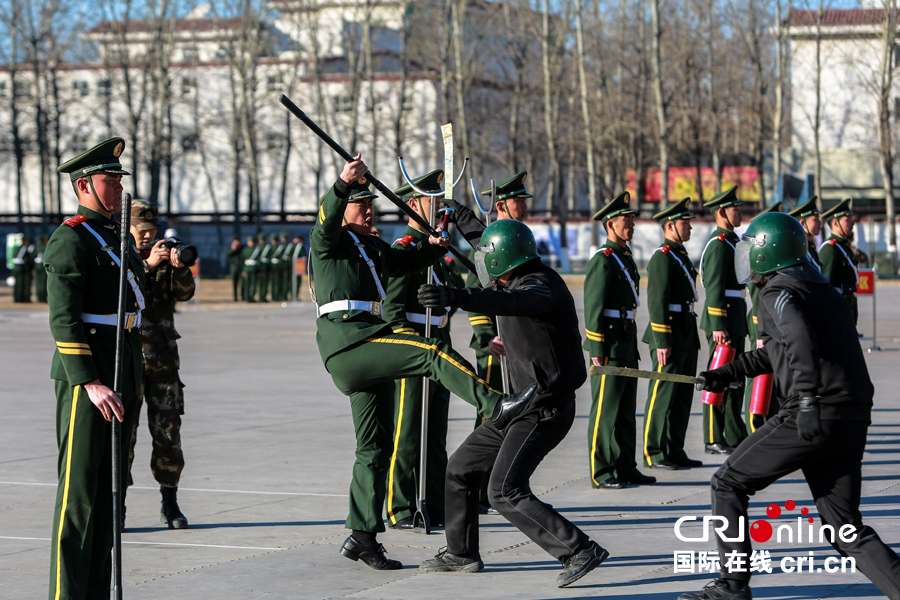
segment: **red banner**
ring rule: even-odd
[[[875,281],[874,276],[874,270],[870,269],[861,269],[858,271],[859,281],[857,285],[857,295],[870,295],[874,294]]]
[[[738,184],[737,196],[745,202],[760,202],[759,176],[755,167],[723,167],[721,189],[724,190]],[[669,167],[669,201],[673,202],[689,196],[694,201],[699,200],[697,182],[697,169],[693,167]],[[658,203],[661,199],[661,170],[657,168],[646,169],[643,187],[644,195],[643,200]],[[715,171],[709,167],[702,167],[701,174],[704,202],[715,196]],[[634,169],[628,169],[626,173],[626,189],[634,198],[636,189]]]
[[[194,278],[198,278],[200,275],[200,269],[201,261],[199,257],[198,257],[195,262],[193,266],[189,267],[189,271],[190,270]]]
[[[306,275],[306,257],[300,257],[295,259],[294,260],[294,275]]]

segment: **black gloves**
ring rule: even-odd
[[[426,308],[436,309],[451,306],[456,306],[458,294],[455,289],[431,284],[421,285],[418,291],[417,297],[420,304]]]
[[[820,415],[819,396],[814,397],[801,397],[799,403],[799,409],[797,415],[797,425],[798,437],[804,441],[811,442],[817,437],[823,434],[820,422]]]
[[[704,371],[699,373],[699,377],[705,379],[702,390],[714,393],[719,393],[724,392],[732,381],[732,378],[721,371],[721,368],[709,371]]]

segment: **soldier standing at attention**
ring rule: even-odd
[[[31,293],[32,273],[34,269],[34,247],[30,237],[25,236],[22,243],[13,259],[12,275],[15,280],[13,291],[13,301],[16,303],[31,303]]]
[[[257,239],[258,245],[261,249],[258,257],[257,282],[256,288],[258,295],[257,302],[268,302],[269,283],[271,270],[270,260],[273,249],[272,245],[266,242],[266,238],[264,234],[259,234]]]
[[[257,271],[259,266],[258,259],[261,247],[256,244],[256,239],[253,235],[247,237],[247,244],[243,249],[241,254],[243,266],[242,275],[243,286],[242,287],[242,296],[244,301],[252,303],[256,301],[255,297],[257,281]]]
[[[181,417],[184,413],[183,385],[179,376],[180,361],[176,340],[180,338],[174,326],[174,303],[190,301],[195,291],[195,282],[190,269],[181,262],[176,249],[161,248],[163,240],[158,240],[149,251],[144,263],[146,304],[141,325],[144,373],[141,394],[138,396],[127,469],[129,486],[133,483],[131,474],[142,400],[147,403],[147,420],[152,440],[151,471],[160,488],[162,496],[160,514],[161,522],[168,525],[168,529],[187,529],[188,522],[177,504],[177,488],[184,465],[180,434]],[[157,208],[143,201],[134,201],[132,207],[131,232],[140,248],[155,240],[158,227]]]
[[[77,215],[65,221],[52,235],[43,258],[47,276],[50,331],[57,345],[50,368],[56,391],[56,427],[58,446],[58,485],[52,530],[49,599],[102,599],[110,597],[111,553],[113,542],[110,418],[122,421],[121,440],[123,455],[128,450],[142,374],[140,324],[144,300],[141,288],[144,274],[140,257],[132,250],[127,257],[130,286],[126,286],[126,313],[121,400],[111,388],[114,380],[118,299],[120,228],[112,217],[121,212],[122,176],[130,174],[119,164],[125,140],[113,137],[58,167],[58,172],[69,174],[79,202]]]
[[[423,385],[423,378],[405,378],[395,382],[394,448],[389,467],[386,510],[389,524],[394,529],[412,529],[418,493]],[[446,446],[450,392],[433,380],[429,385],[429,422],[427,440],[426,504],[432,526],[441,526],[444,522],[444,478],[447,466],[447,451]],[[427,268],[389,279],[384,320],[399,325],[394,327],[393,332],[425,336],[426,310],[416,298],[419,286],[436,282],[427,280]],[[407,183],[394,192],[425,220],[429,219],[431,203],[438,201],[427,196],[419,196]],[[408,249],[427,242],[428,235],[410,218],[404,236],[394,242],[392,248],[397,250]],[[450,345],[449,315],[445,307],[432,311],[431,337]],[[427,192],[440,192],[444,171],[436,170],[413,181],[418,188]],[[439,259],[434,265],[434,277],[439,285],[448,285],[449,264]]]
[[[602,221],[609,240],[594,255],[588,264],[584,287],[586,339],[583,346],[589,353],[592,363],[597,366],[637,367],[639,359],[635,313],[639,305],[639,273],[627,244],[633,237],[635,212],[630,205],[630,193],[624,192],[602,207],[592,218]],[[637,379],[603,375],[591,377],[592,404],[588,426],[589,464],[592,487],[606,489],[624,489],[629,484],[653,484],[656,478],[642,474],[637,468],[635,457],[636,445],[636,405]]]
[[[649,344],[651,358],[654,371],[692,376],[696,374],[700,342],[694,305],[698,299],[696,287],[696,273],[684,245],[692,237],[691,213],[688,207],[691,198],[685,198],[654,216],[663,226],[664,244],[653,253],[648,264],[648,282],[647,293],[650,322],[643,335],[642,341]],[[694,390],[690,384],[651,380],[645,412],[643,456],[646,467],[676,471],[680,467],[700,467],[703,462],[687,457],[684,447]]]
[[[281,266],[280,255],[283,250],[283,247],[277,235],[271,234],[269,238],[269,247],[270,251],[268,256],[269,262],[269,289],[270,297],[273,302],[281,301],[280,292],[281,294]]]
[[[295,234],[292,241],[292,245],[290,265],[289,293],[294,295],[293,284],[293,275],[295,267],[295,261],[299,258],[305,258],[307,254],[307,250],[304,244],[304,237]],[[296,297],[290,297],[291,301],[297,300],[301,297],[302,275],[298,274],[297,279]]]
[[[798,219],[806,232],[807,236],[808,249],[813,266],[821,271],[822,269],[818,254],[816,243],[816,238],[821,231],[822,225],[822,220],[817,205],[817,196],[813,195],[807,202],[799,206],[788,214]]]
[[[47,276],[46,271],[43,265],[43,254],[45,253],[48,240],[48,236],[40,235],[34,253],[34,262],[35,266],[34,275],[36,301],[40,303],[47,303]]]
[[[744,342],[747,335],[747,309],[744,297],[744,284],[738,282],[735,274],[734,263],[735,244],[740,240],[733,230],[742,224],[741,206],[743,202],[737,197],[735,185],[703,204],[714,213],[717,226],[707,244],[701,257],[700,278],[706,290],[706,297],[699,327],[706,332],[711,361],[718,344],[729,344],[734,348],[737,356],[744,352]],[[726,390],[720,406],[703,405],[705,453],[710,454],[730,454],[746,436],[746,430],[741,418],[743,390],[739,388]]]
[[[232,281],[233,295],[233,299],[236,303],[239,298],[239,289],[241,285],[242,262],[241,257],[243,251],[243,247],[238,236],[235,236],[232,242],[227,255],[229,266],[229,273]]]
[[[824,212],[820,218],[828,223],[831,230],[831,235],[819,249],[822,273],[850,304],[854,325],[858,320],[858,306],[856,292],[858,281],[858,264],[851,243],[854,226],[853,216],[850,205],[850,198],[840,202],[834,207]]]
[[[287,231],[282,231],[280,235],[280,242],[278,255],[279,261],[279,292],[278,301],[286,301],[290,300],[292,261],[291,255],[294,246],[289,240]]]
[[[450,238],[429,237],[427,243],[396,250],[370,233],[374,212],[373,201],[376,196],[369,191],[365,165],[358,155],[354,161],[346,163],[337,181],[321,199],[317,222],[311,234],[310,267],[311,288],[317,305],[317,342],[321,357],[338,390],[349,397],[357,441],[356,456],[350,490],[350,512],[345,526],[352,531],[339,552],[354,561],[361,559],[374,570],[402,569],[400,562],[388,559],[375,536],[384,530],[383,514],[386,483],[393,444],[394,380],[428,376],[473,405],[502,429],[529,407],[537,386],[531,386],[508,398],[478,377],[469,363],[444,342],[415,335],[392,333],[392,326],[381,318],[385,298],[384,283],[388,276],[395,277],[414,272],[442,258]]]

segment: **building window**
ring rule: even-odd
[[[187,63],[194,63],[199,62],[200,56],[198,47],[194,46],[185,46],[182,51],[183,61]]]
[[[111,82],[108,78],[103,80],[100,80],[97,84],[97,95],[101,97],[107,97],[111,96]]]
[[[197,85],[196,79],[192,77],[184,77],[182,80],[182,95],[187,96],[192,94],[196,91]]]
[[[283,86],[282,80],[280,76],[276,75],[270,75],[267,79],[267,92],[277,92],[282,90]]]
[[[181,144],[182,150],[186,152],[193,151],[197,150],[198,144],[198,137],[196,133],[186,133],[181,138]]]
[[[86,97],[89,93],[89,85],[87,81],[73,81],[73,89],[75,96],[79,96]]]
[[[351,112],[353,107],[354,100],[352,96],[345,95],[343,96],[338,96],[334,98],[334,108],[335,112]]]

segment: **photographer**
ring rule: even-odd
[[[181,415],[184,411],[183,386],[178,375],[179,359],[176,340],[180,337],[174,327],[174,303],[189,301],[195,293],[195,283],[191,272],[183,260],[187,260],[184,250],[193,248],[179,245],[169,248],[166,239],[153,242],[158,228],[157,208],[143,201],[136,200],[132,204],[131,231],[144,259],[146,303],[141,326],[144,371],[142,393],[139,395],[128,465],[128,485],[132,484],[131,472],[142,398],[146,400],[148,421],[153,447],[150,465],[154,477],[159,484],[162,497],[160,517],[171,530],[188,528],[187,520],[178,507],[176,495],[177,487],[184,464],[180,438]]]

